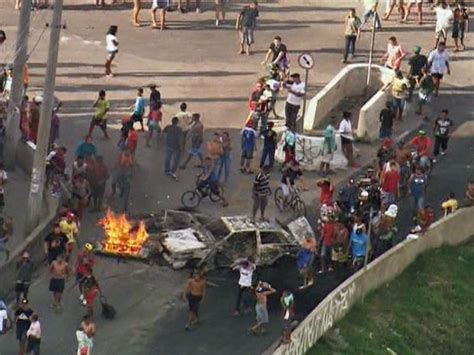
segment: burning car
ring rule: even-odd
[[[294,255],[301,246],[306,235],[314,235],[313,231],[305,217],[301,217],[285,225],[274,222],[255,222],[244,216],[223,217],[210,220],[208,216],[181,211],[169,210],[165,210],[156,214],[144,214],[128,218],[124,215],[116,215],[107,210],[106,216],[98,222],[104,230],[104,238],[97,248],[97,252],[119,257],[129,257],[141,259],[148,259],[158,256],[176,269],[188,266],[206,265],[208,268],[229,266],[233,260],[243,257],[254,256],[258,265],[271,265],[283,256]]]
[[[209,268],[230,266],[233,261],[243,257],[254,256],[258,265],[271,265],[283,256],[294,255],[301,246],[305,235],[315,235],[305,217],[301,217],[288,224],[286,228],[275,222],[254,222],[246,216],[237,216],[235,217],[222,217],[202,226],[201,230],[190,228],[166,233],[162,241],[164,247],[163,255],[174,268],[181,268],[187,266],[205,265]]]

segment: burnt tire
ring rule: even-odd
[[[181,199],[182,204],[187,208],[193,208],[197,207],[200,203],[201,199],[200,195],[194,190],[190,190],[192,191],[187,191],[182,194]]]

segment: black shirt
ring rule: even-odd
[[[241,26],[244,27],[251,28],[255,28],[256,26],[256,20],[259,15],[258,9],[254,9],[247,7],[245,8],[244,8],[240,14],[241,16]]]
[[[180,150],[181,148],[183,136],[183,132],[181,128],[177,125],[169,125],[165,127],[164,132],[166,135],[166,147],[173,150]]]
[[[415,55],[409,59],[409,64],[411,68],[411,75],[414,76],[421,76],[422,74],[421,72],[422,68],[427,67],[428,62],[426,56],[422,55],[418,54],[420,55]]]
[[[386,108],[384,108],[380,113],[379,120],[381,124],[382,127],[387,128],[391,128],[393,127],[393,123],[395,116],[394,112],[393,111]]]
[[[449,129],[453,124],[452,120],[448,118],[449,119],[444,120],[440,118],[439,117],[436,121],[435,126],[435,133],[434,131],[435,136],[440,137],[448,137],[449,133]]]
[[[31,323],[30,318],[32,316],[33,312],[34,311],[29,308],[23,309],[22,308],[18,308],[15,312],[15,313],[17,332],[21,333],[25,333],[27,332],[29,328]]]
[[[282,176],[281,183],[286,184],[287,184],[287,178],[289,178],[290,184],[292,187],[298,178],[299,177],[303,175],[303,173],[301,170],[301,169],[296,170],[289,168],[285,168],[283,171]]]
[[[264,137],[264,147],[266,147],[276,149],[277,143],[277,134],[274,130],[270,129],[268,129],[263,132],[262,133]]]
[[[156,107],[157,107],[158,103],[162,102],[161,101],[161,95],[159,91],[158,90],[154,90],[152,91],[151,91],[149,99],[150,109],[151,110]]]
[[[64,233],[54,234],[56,233],[52,232],[45,239],[45,241],[48,245],[48,256],[50,260],[51,261],[57,257],[57,256],[66,252],[66,245],[68,241],[67,237]]]
[[[275,61],[281,51],[282,53],[283,51],[284,55],[281,59],[285,58],[287,51],[286,45],[282,44],[279,45],[281,46],[276,47],[274,43],[272,43],[269,48],[272,52],[272,62]]]

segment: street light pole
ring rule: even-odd
[[[298,131],[299,133],[303,133],[304,129],[304,121],[306,109],[307,96],[308,84],[309,70],[307,69],[305,69],[305,78],[304,82],[305,88],[305,94],[303,98],[303,102],[302,115],[299,121],[298,127]]]
[[[22,4],[20,13],[15,52],[13,64],[13,71],[12,88],[7,111],[6,133],[5,152],[4,160],[6,168],[10,170],[14,170],[16,161],[16,149],[20,136],[19,124],[20,120],[20,107],[23,99],[24,81],[24,71],[28,56],[27,52],[30,23],[31,1],[22,1]]]
[[[32,171],[28,205],[28,220],[26,233],[31,232],[37,225],[39,221],[43,204],[43,200],[45,180],[45,161],[48,151],[51,124],[55,87],[56,71],[58,56],[63,5],[63,0],[55,0],[50,36],[49,48],[44,89],[43,94],[43,101],[41,107],[37,142]]]
[[[368,69],[367,76],[367,86],[369,86],[370,82],[371,73],[371,69],[373,60],[373,54],[375,41],[376,23],[376,19],[378,15],[376,11],[375,10],[374,15],[373,26],[371,36],[371,41],[369,55]]]

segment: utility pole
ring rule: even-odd
[[[12,88],[7,111],[6,134],[6,139],[4,157],[4,161],[5,165],[8,170],[14,170],[16,161],[16,150],[20,135],[19,125],[20,119],[20,107],[23,99],[24,77],[24,71],[28,56],[27,52],[30,23],[31,1],[22,1],[18,27],[16,45],[13,66],[13,75]]]
[[[376,24],[376,20],[378,15],[379,14],[375,11],[373,15],[374,17],[373,22],[373,26],[371,36],[371,41],[370,45],[369,58],[367,76],[367,87],[369,86],[370,82],[371,72],[373,59],[373,55],[375,42]]]
[[[51,27],[48,57],[43,95],[43,101],[41,107],[37,142],[32,171],[28,205],[28,218],[27,229],[25,235],[32,231],[38,224],[40,218],[43,205],[43,200],[45,180],[45,161],[48,151],[51,123],[55,88],[56,70],[58,58],[60,35],[62,24],[61,24],[63,5],[63,0],[55,0]]]

